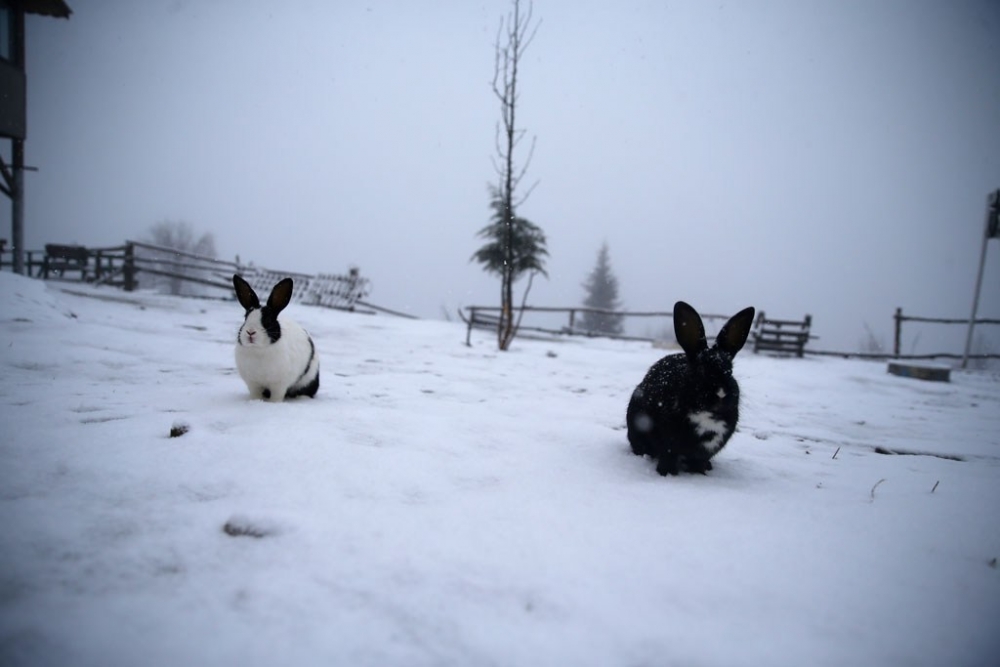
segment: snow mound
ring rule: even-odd
[[[60,303],[55,292],[49,288],[45,282],[7,272],[0,272],[0,291],[3,295],[4,308],[0,312],[0,321],[3,325],[42,323],[77,317]]]

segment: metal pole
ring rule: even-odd
[[[994,202],[994,198],[998,196],[999,190],[998,193],[992,193],[988,196],[984,226],[982,237],[982,241],[979,266],[971,313],[968,325],[966,342],[961,367],[966,370],[972,345],[975,321],[977,315],[986,255],[987,243],[990,237],[990,209]]]

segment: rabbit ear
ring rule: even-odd
[[[673,317],[675,334],[677,341],[688,356],[693,358],[708,347],[703,323],[699,315],[691,305],[679,300],[674,307]]]
[[[292,297],[293,289],[293,282],[291,278],[285,278],[278,283],[272,290],[267,303],[268,308],[273,311],[275,315],[289,305]]]
[[[755,311],[754,307],[748,307],[735,315],[722,327],[716,339],[716,346],[721,350],[726,352],[733,357],[744,345],[754,321]]]
[[[237,274],[234,274],[233,279],[234,288],[239,302],[248,312],[253,309],[260,308],[260,303],[257,295],[247,281]]]

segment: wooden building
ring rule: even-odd
[[[12,202],[11,243],[14,271],[24,274],[24,265],[24,145],[27,135],[25,44],[25,16],[30,14],[58,18],[70,18],[71,10],[63,0],[0,0],[0,140],[11,140],[10,164],[0,155],[0,192],[8,196]]]

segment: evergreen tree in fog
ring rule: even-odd
[[[613,273],[610,265],[608,244],[604,242],[599,250],[596,265],[583,285],[586,295],[583,306],[606,311],[619,311],[622,307],[619,297],[618,281]],[[583,312],[580,327],[588,332],[617,335],[623,333],[623,316],[619,313]]]

